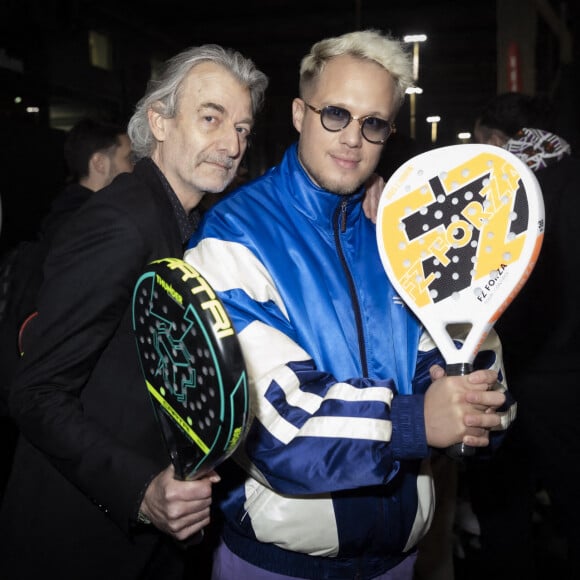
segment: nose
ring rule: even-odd
[[[361,130],[362,126],[360,120],[356,118],[352,117],[349,123],[345,128],[341,130],[340,135],[341,142],[351,147],[360,147],[363,139]]]

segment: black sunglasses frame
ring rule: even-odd
[[[357,121],[360,127],[361,133],[364,139],[373,144],[384,144],[392,134],[396,132],[396,127],[393,122],[370,115],[362,117],[355,117],[346,108],[333,105],[328,105],[320,109],[313,106],[305,101],[303,101],[308,108],[320,116],[321,123],[324,129],[330,132],[338,132],[346,128],[353,120]],[[374,119],[386,123],[389,128],[389,132],[383,140],[373,140],[368,138],[365,134],[365,123],[370,119]],[[347,120],[343,127],[336,129],[331,129],[324,124],[324,112],[330,109],[333,109],[339,111],[344,111],[347,115]]]

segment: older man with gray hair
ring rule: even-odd
[[[214,471],[196,481],[176,481],[148,399],[131,326],[130,309],[133,287],[147,263],[158,258],[182,257],[184,246],[197,225],[196,205],[207,192],[221,192],[231,181],[242,158],[267,85],[266,76],[240,54],[213,44],[188,49],[170,60],[160,79],[151,82],[127,128],[135,154],[140,158],[132,173],[121,174],[107,187],[87,201],[54,241],[46,262],[45,281],[38,300],[38,316],[27,337],[27,348],[10,391],[10,409],[21,433],[0,516],[0,565],[4,578],[56,577],[61,580],[146,579],[182,579],[183,553],[174,540],[185,540],[209,524],[212,487],[220,478]]]

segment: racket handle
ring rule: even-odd
[[[452,445],[446,449],[446,453],[450,458],[459,459],[466,457],[472,456],[476,453],[476,448],[465,444],[462,442]],[[473,367],[471,363],[457,363],[448,365],[446,370],[448,376],[462,376],[470,373],[473,371]]]
[[[203,541],[204,537],[204,528],[199,531],[188,538],[184,540],[178,540],[177,543],[182,550],[186,550],[191,547],[199,544]],[[184,481],[185,479],[183,476],[183,468],[179,459],[178,452],[175,450],[170,453],[172,462],[174,466],[175,472],[175,479],[179,481]]]
[[[463,376],[469,374],[473,371],[473,365],[470,363],[456,363],[452,364],[448,364],[446,368],[446,372],[448,376]]]
[[[447,448],[446,451],[447,456],[453,459],[461,459],[465,457],[469,457],[474,455],[476,451],[476,447],[469,446],[462,442],[453,445]]]

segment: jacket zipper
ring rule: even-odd
[[[353,278],[344,255],[340,239],[340,235],[346,232],[347,220],[347,213],[348,201],[343,199],[337,208],[334,215],[333,224],[335,244],[343,269],[346,275],[350,295],[356,324],[360,358],[363,377],[368,377],[368,366],[365,346],[361,312]]]

